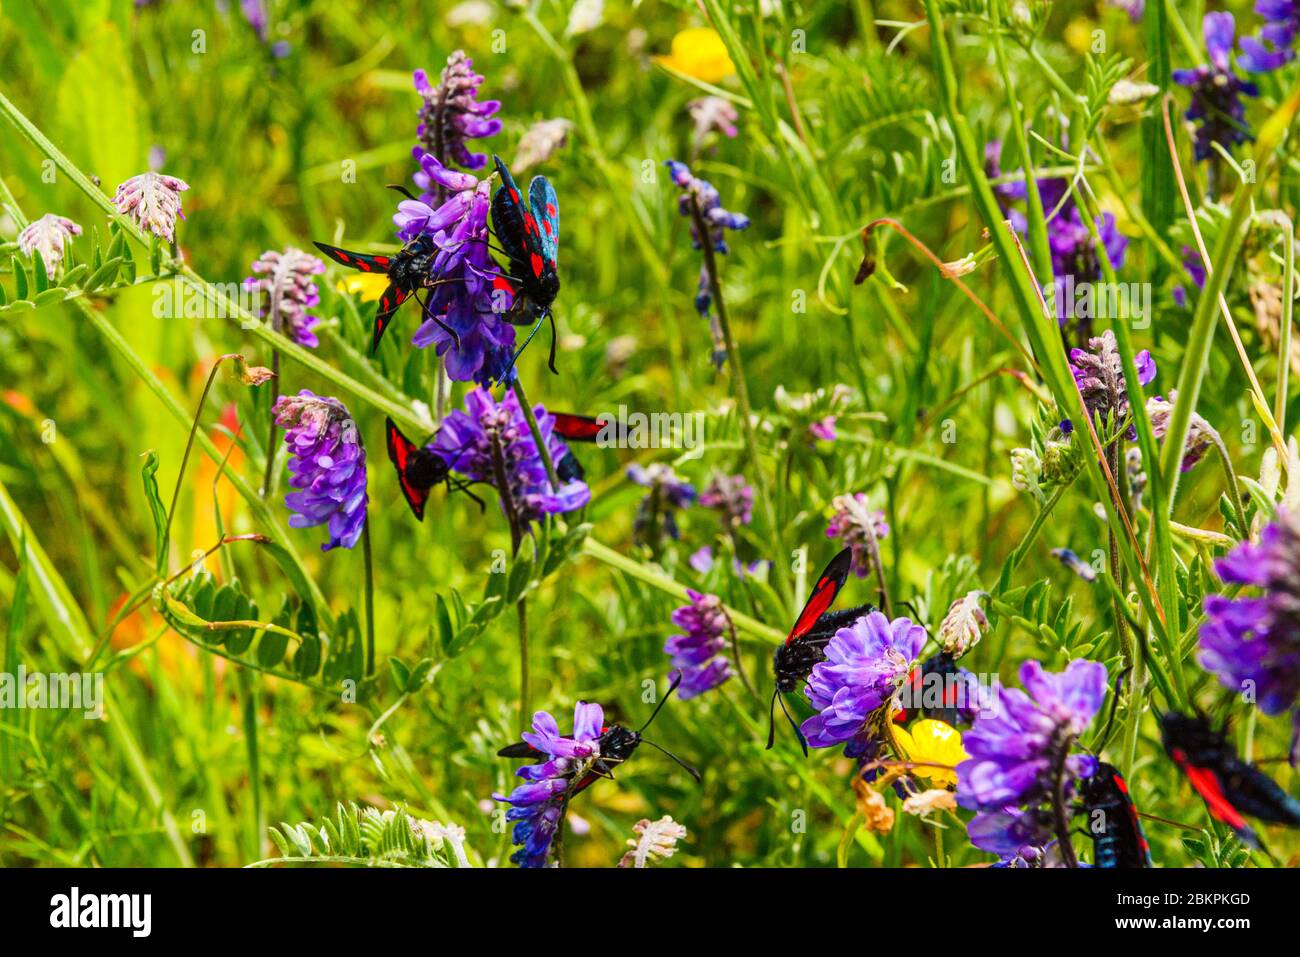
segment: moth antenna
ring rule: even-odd
[[[410,200],[418,200],[404,185],[396,184],[388,184],[386,187],[403,195]]]
[[[1125,679],[1132,670],[1132,666],[1128,666],[1121,671],[1117,677],[1113,693],[1108,719],[1101,735],[1093,750],[1099,754],[1104,748],[1110,737],[1117,711],[1119,699]]]
[[[779,695],[779,689],[774,688],[771,702],[769,708],[769,734],[766,746],[766,750],[770,750],[774,747],[775,735],[774,715],[777,695]]]
[[[639,734],[645,730],[653,721],[681,682],[683,678],[682,671],[678,671],[667,692],[659,702],[650,716],[637,732]]]
[[[698,783],[702,782],[702,777],[698,770],[687,764],[671,752],[664,748],[646,739],[642,738],[641,743],[647,744],[664,754],[686,771]]]

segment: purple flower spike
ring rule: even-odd
[[[684,701],[720,685],[732,676],[731,664],[725,656],[732,630],[731,623],[719,598],[688,589],[689,605],[676,609],[672,615],[672,622],[686,633],[671,636],[663,648],[669,656],[676,671],[670,674],[670,680],[678,671],[683,675],[679,695]]]
[[[472,480],[486,483],[497,489],[504,510],[508,501],[514,512],[514,519],[525,527],[545,515],[575,511],[590,501],[590,491],[585,482],[575,479],[552,489],[541,457],[515,393],[509,390],[498,405],[487,390],[476,387],[465,396],[465,410],[455,410],[445,419],[431,448],[445,461],[450,469]],[[539,405],[534,407],[534,414],[553,463],[561,462],[568,452],[567,446],[553,433],[554,417]]]
[[[752,487],[747,484],[742,475],[725,476],[717,474],[699,497],[700,505],[718,511],[727,526],[732,527],[747,525],[751,522],[754,494]]]
[[[869,509],[867,505],[867,494],[860,493],[836,496],[832,501],[834,513],[826,529],[827,537],[833,539],[839,538],[852,549],[852,568],[857,577],[866,578],[873,569],[879,541],[889,536],[890,530],[883,511]]]
[[[344,405],[337,399],[319,396],[305,389],[296,396],[279,396],[273,408],[276,423],[286,429],[285,442],[291,453],[289,464],[291,486],[299,490],[286,495],[285,503],[295,514],[290,519],[289,526],[300,528],[328,524],[329,541],[321,547],[324,552],[339,546],[351,549],[357,543],[365,524],[368,498],[366,484],[366,457],[355,422]]]
[[[1099,336],[1089,340],[1087,349],[1074,348],[1070,353],[1070,367],[1086,408],[1090,416],[1100,416],[1104,422],[1111,415],[1118,426],[1129,417],[1130,407],[1122,361],[1113,331],[1107,329]],[[1144,386],[1153,381],[1157,373],[1157,365],[1147,349],[1134,355],[1139,384]],[[1130,424],[1126,433],[1127,439],[1136,440],[1136,428]]]
[[[1295,58],[1294,43],[1300,32],[1300,0],[1257,0],[1254,11],[1267,22],[1257,37],[1243,37],[1240,41],[1244,54],[1239,61],[1243,68],[1251,72],[1269,72],[1280,68]]]
[[[113,199],[118,212],[133,219],[138,227],[170,242],[174,242],[176,218],[184,219],[180,193],[189,189],[188,184],[176,177],[151,171],[129,178],[118,186]]]
[[[968,824],[968,833],[975,846],[1000,855],[1008,866],[1028,848],[1043,848],[1050,844],[1054,833],[1052,807],[1059,784],[1068,802],[1073,794],[1075,780],[1090,776],[1097,768],[1097,758],[1073,751],[1077,740],[1101,709],[1107,690],[1107,672],[1102,664],[1079,659],[1071,662],[1062,673],[1045,672],[1038,661],[1025,662],[1018,673],[1025,690],[998,688],[996,698],[986,702],[971,730],[962,737],[969,758],[957,765],[957,804],[979,812]]]
[[[539,711],[534,714],[532,732],[523,734],[523,739],[547,758],[539,764],[522,766],[515,774],[529,783],[519,785],[508,795],[493,794],[493,799],[513,805],[505,817],[515,823],[511,842],[520,848],[511,857],[511,861],[522,867],[546,867],[549,862],[551,845],[563,817],[565,798],[579,763],[598,754],[598,743],[604,721],[601,705],[579,701],[575,707],[573,736],[567,737],[560,735],[557,720],[549,712]]]
[[[319,341],[312,329],[320,319],[306,311],[320,304],[320,297],[314,277],[326,271],[322,260],[293,247],[288,247],[282,252],[268,251],[251,264],[252,275],[244,279],[244,286],[258,293],[261,318],[268,320],[294,342],[310,349],[319,346]]]
[[[717,253],[726,254],[728,250],[723,230],[739,231],[748,228],[750,221],[745,215],[722,208],[719,193],[712,184],[693,175],[686,164],[670,159],[665,162],[672,181],[681,191],[678,202],[679,213],[691,220],[691,235],[694,249],[700,249],[705,238]],[[707,273],[702,264],[695,304],[700,315],[709,321],[714,342],[713,361],[720,368],[727,357],[721,329],[715,317],[711,316],[712,294]],[[692,203],[697,206],[708,237],[701,236],[692,212]]]
[[[491,198],[490,181],[445,168],[433,155],[423,154],[416,179],[427,191],[424,199],[402,201],[393,220],[404,243],[429,236],[436,251],[429,264],[429,279],[438,283],[430,289],[426,304],[426,321],[416,330],[411,343],[422,348],[433,345],[443,360],[448,377],[457,381],[473,381],[486,387],[511,376],[516,330],[504,317],[513,302],[509,285],[499,281],[499,270],[490,255],[488,221]],[[434,191],[439,189],[452,191],[448,198],[435,208]]]
[[[1192,90],[1190,106],[1184,117],[1196,125],[1194,152],[1197,160],[1207,160],[1214,152],[1212,145],[1216,143],[1226,149],[1253,139],[1244,121],[1245,109],[1241,96],[1258,97],[1256,85],[1240,78],[1232,71],[1230,58],[1235,36],[1235,22],[1231,13],[1206,13],[1203,22],[1203,34],[1211,64],[1173,71],[1173,81]]]
[[[1189,471],[1202,459],[1218,438],[1218,433],[1203,417],[1193,411],[1191,415],[1180,468],[1181,473]],[[1177,390],[1171,390],[1168,400],[1158,396],[1148,399],[1146,405],[1154,436],[1160,442],[1165,437],[1177,398]]]
[[[1200,631],[1198,659],[1202,666],[1216,675],[1224,686],[1238,693],[1248,693],[1266,715],[1277,715],[1295,707],[1300,691],[1300,516],[1282,508],[1261,533],[1258,544],[1243,541],[1214,565],[1222,581],[1263,588],[1263,596],[1231,598],[1212,594],[1203,601],[1207,619]]]
[[[1064,326],[1074,317],[1074,290],[1078,284],[1095,282],[1103,276],[1101,254],[1114,269],[1119,270],[1124,264],[1128,241],[1118,230],[1114,216],[1104,211],[1094,219],[1102,249],[1099,250],[1075,202],[1066,178],[1038,178],[1036,182],[1047,223],[1049,248],[1051,255],[1058,323]],[[1028,226],[1025,214],[1018,209],[1010,208],[1010,203],[1026,199],[1028,192],[1023,181],[997,184],[993,189],[1006,215],[1018,233],[1027,234]],[[991,179],[1003,176],[1000,166],[1002,143],[995,140],[985,146],[985,172]],[[1087,318],[1079,317],[1080,325],[1086,330]]]
[[[83,232],[82,227],[68,218],[52,214],[46,214],[40,218],[31,222],[19,233],[17,240],[20,251],[30,257],[40,254],[48,277],[57,272],[63,260],[65,252],[65,244]]]
[[[811,703],[820,713],[804,721],[801,730],[811,747],[829,747],[852,740],[862,732],[869,719],[884,709],[884,719],[888,720],[894,698],[905,681],[927,640],[926,631],[907,618],[889,619],[880,612],[874,611],[859,619],[849,627],[840,629],[826,645],[826,660],[814,665],[804,691]]]
[[[649,490],[639,505],[634,522],[634,530],[638,540],[658,546],[660,536],[664,535],[675,540],[680,536],[674,512],[695,502],[697,496],[694,487],[678,476],[670,466],[662,463],[653,463],[648,466],[633,464],[627,468],[626,474],[631,481]]]
[[[478,101],[478,91],[485,78],[473,72],[472,61],[458,49],[449,56],[436,87],[432,85],[426,72],[421,69],[413,72],[414,89],[425,100],[418,113],[417,137],[419,144],[413,152],[417,159],[424,153],[431,153],[466,169],[475,170],[483,168],[488,160],[486,154],[469,152],[467,140],[490,137],[500,132],[503,123],[494,117],[501,105],[499,101]]]

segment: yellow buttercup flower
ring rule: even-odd
[[[943,767],[921,766],[911,770],[915,776],[927,778],[940,787],[955,785],[958,779],[954,770],[948,770],[969,757],[963,746],[960,732],[943,722],[931,719],[922,719],[915,722],[910,730],[897,727],[893,728],[893,736],[907,761],[947,766]]]
[[[673,37],[670,55],[654,58],[657,63],[707,83],[716,83],[735,73],[735,67],[727,52],[725,45],[717,32],[709,28],[691,28],[679,32]]]
[[[336,288],[344,294],[357,295],[362,302],[376,301],[381,297],[388,284],[388,277],[381,273],[354,273],[345,276],[338,281]]]

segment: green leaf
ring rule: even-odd
[[[32,258],[32,268],[35,292],[39,295],[49,289],[50,283],[43,256],[39,253],[35,253]]]
[[[102,286],[109,285],[114,281],[123,261],[121,256],[105,260],[86,281],[83,286],[84,290],[89,293]]]
[[[156,451],[150,449],[144,455],[145,461],[141,471],[144,492],[149,505],[155,528],[155,569],[160,577],[164,577],[168,552],[167,511],[162,502],[156,476],[159,466],[159,459]]]
[[[411,672],[408,666],[399,658],[394,656],[389,656],[389,663],[395,685],[399,691],[406,691]]]
[[[12,269],[15,280],[15,299],[20,300],[24,300],[28,298],[29,290],[29,282],[25,267],[16,255],[11,257]]]

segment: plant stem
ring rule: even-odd
[[[493,434],[491,440],[492,460],[495,482],[503,511],[509,523],[512,546],[512,561],[517,558],[522,540],[522,532],[505,463],[504,452],[499,436]],[[530,703],[528,652],[528,626],[526,608],[526,598],[520,597],[516,606],[518,621],[520,664],[520,683],[519,716],[520,728],[529,727]],[[541,434],[539,430],[533,434],[536,439]],[[521,397],[521,405],[527,402]]]
[[[282,256],[273,280],[269,314],[272,331],[278,334],[282,332],[283,321],[280,309],[283,281],[288,269],[288,256]],[[277,450],[275,413],[271,411],[266,448],[266,466],[261,491],[263,498],[270,493]],[[280,368],[280,353],[273,351],[271,368],[274,375],[271,396],[271,407],[273,411],[279,393],[278,388]]]
[[[208,375],[193,418],[179,469],[173,494],[168,510],[162,545],[157,561],[157,572],[161,578],[165,570],[170,541],[170,532],[182,485],[182,481],[188,464],[202,412],[215,377],[221,365],[231,355],[223,355],[217,359]]]
[[[537,448],[553,492],[558,490],[561,485],[549,450],[520,377],[516,376],[512,387],[529,428],[530,433]]]
[[[620,570],[641,582],[656,588],[682,601],[690,601],[685,587],[660,571],[619,553],[589,536],[583,542],[583,552],[588,556]],[[725,612],[738,629],[772,645],[780,644],[785,640],[786,634],[768,626],[750,616],[724,605]]]
[[[374,612],[374,582],[372,545],[369,515],[367,507],[362,534],[362,544],[364,564],[364,599],[366,622],[366,677],[372,677],[375,672],[375,635]]]
[[[1066,809],[1066,787],[1067,783],[1066,762],[1075,739],[1071,734],[1061,745],[1054,772],[1054,782],[1052,801],[1055,820],[1055,829],[1058,845],[1063,861],[1067,867],[1078,868],[1078,863],[1072,843],[1068,815]]]
[[[1285,435],[1286,408],[1288,397],[1295,290],[1295,230],[1293,220],[1284,213],[1278,213],[1281,217],[1284,254],[1284,272],[1282,286],[1282,312],[1279,331],[1278,358],[1279,368],[1274,414],[1279,430]]]
[[[531,714],[530,697],[529,648],[528,623],[525,598],[520,598],[516,605],[518,624],[518,636],[520,667],[520,688],[519,723],[521,728],[529,727]]]
[[[726,350],[726,360],[737,405],[746,448],[746,454],[753,470],[754,480],[765,518],[772,535],[776,555],[784,557],[786,553],[782,534],[772,504],[759,450],[752,412],[740,355],[733,336],[721,287],[719,271],[714,248],[710,239],[711,229],[705,222],[695,194],[691,191],[687,193],[690,203],[690,213],[703,255],[704,265]],[[774,577],[783,598],[789,603],[790,595],[788,576],[784,571]],[[774,562],[774,572],[778,563]]]
[[[252,794],[252,805],[250,834],[251,838],[251,856],[256,859],[261,857],[262,831],[262,787],[260,767],[257,715],[257,697],[251,674],[245,669],[239,667],[236,671],[243,704],[243,726],[249,770],[249,777]]]

